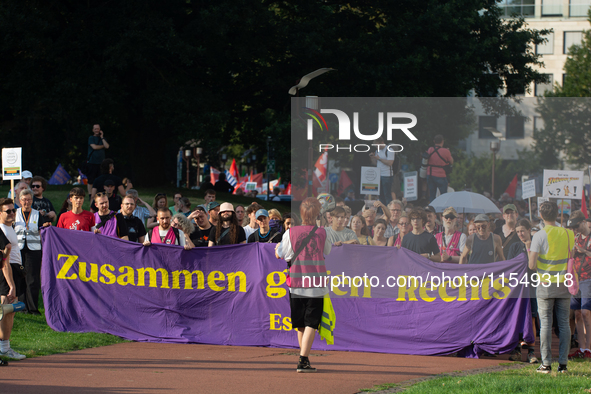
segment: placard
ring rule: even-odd
[[[561,199],[556,201],[558,208],[559,218],[561,213],[565,214],[570,216],[572,208],[571,200],[569,199]]]
[[[9,180],[13,179],[18,180],[22,179],[22,148],[2,148],[2,172],[4,180]]]
[[[360,193],[370,195],[380,195],[380,173],[377,167],[369,167],[361,166],[361,172]]]
[[[257,182],[246,182],[245,185],[245,191],[248,192],[253,191],[257,189]]]
[[[403,174],[404,178],[404,197],[408,201],[413,201],[418,199],[418,182],[417,171],[407,172]]]
[[[556,198],[582,199],[583,193],[583,171],[544,170],[543,193],[543,197]]]
[[[534,197],[536,196],[536,194],[535,179],[533,179],[522,183],[522,198],[524,199]]]

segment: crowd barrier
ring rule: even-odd
[[[274,245],[260,243],[185,250],[178,246],[154,245],[150,247],[100,235],[51,227],[43,230],[42,288],[47,322],[55,331],[109,333],[129,340],[174,343],[195,343],[242,346],[297,347],[297,339],[291,324],[288,289],[285,284],[286,262],[274,257]],[[512,350],[523,334],[526,340],[533,341],[529,300],[524,295],[529,291],[520,285],[509,286],[509,278],[502,278],[501,273],[512,272],[520,277],[526,273],[526,256],[522,255],[509,261],[480,265],[437,264],[404,249],[354,245],[333,248],[325,263],[335,285],[331,296],[336,316],[335,345],[328,345],[317,338],[313,349],[358,351],[423,355],[441,355],[456,352],[470,358],[482,351],[503,353]],[[433,277],[480,277],[479,283],[433,283]],[[401,282],[412,276],[429,279],[423,283]],[[388,275],[399,279],[390,282],[396,286],[390,287],[385,282]],[[363,272],[369,272],[366,278],[361,278]]]

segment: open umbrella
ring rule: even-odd
[[[442,212],[449,207],[453,207],[457,212],[470,213],[502,213],[493,202],[485,196],[475,193],[464,191],[460,191],[461,192],[446,193],[438,197],[429,204],[434,208],[436,212]]]

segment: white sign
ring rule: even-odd
[[[20,148],[6,148],[2,149],[2,169],[3,179],[6,180],[16,179],[18,180],[22,179],[22,159],[21,154],[23,149],[19,147]]]
[[[257,183],[255,182],[246,182],[245,187],[245,191],[248,192],[253,191],[257,189]]]
[[[543,197],[556,198],[582,199],[583,193],[583,171],[572,171],[550,170],[544,170],[543,193]]]
[[[380,173],[377,167],[367,167],[361,166],[361,172],[360,193],[370,195],[380,195]]]
[[[408,201],[413,201],[418,199],[418,181],[417,172],[416,171],[412,172],[407,172],[403,174],[404,178],[404,197]]]
[[[522,183],[522,198],[524,199],[534,197],[536,196],[536,194],[535,179],[533,179]]]

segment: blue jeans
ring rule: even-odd
[[[446,177],[437,177],[429,175],[427,177],[427,181],[429,196],[429,202],[432,202],[436,197],[437,189],[439,189],[441,195],[447,193],[448,181]]]
[[[559,329],[559,364],[567,365],[568,355],[570,349],[571,333],[569,324],[570,298],[537,298],[538,308],[538,313],[540,321],[540,347],[542,359],[542,364],[546,366],[550,366],[552,362],[551,346],[552,338],[552,333],[553,313],[554,305],[556,305],[558,327]]]
[[[380,181],[380,200],[383,204],[387,206],[392,200],[392,193],[391,193],[394,176],[381,176]]]

